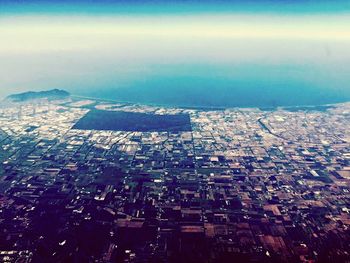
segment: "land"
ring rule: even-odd
[[[10,104],[0,109],[0,258],[3,262],[350,262],[350,103],[339,104],[324,108],[302,109],[292,111],[278,108],[267,111],[256,109],[233,109],[211,110],[169,108],[75,99],[70,97],[58,100]],[[169,130],[163,126],[145,130],[137,129],[136,121],[150,117],[189,116],[190,129]],[[106,129],[96,126],[79,128],[78,124],[96,111],[108,111],[108,121],[121,114],[135,118],[131,123]],[[146,127],[150,122],[143,122],[142,127]]]
[[[6,97],[7,102],[8,101],[15,102],[22,102],[40,99],[47,99],[51,100],[64,99],[69,97],[70,95],[71,94],[66,91],[57,89],[52,89],[54,90],[42,91],[36,92],[32,91],[16,94],[10,95]]]

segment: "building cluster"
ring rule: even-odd
[[[234,262],[286,262],[350,262],[350,104],[340,104],[323,111],[289,111],[282,109],[267,111],[256,109],[229,109],[216,111],[166,108],[136,105],[106,104],[99,102],[60,101],[9,105],[0,109],[0,259],[4,262]],[[191,117],[192,132],[141,132],[78,130],[71,127],[94,106],[100,109],[167,114],[188,113]]]

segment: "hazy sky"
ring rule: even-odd
[[[347,1],[282,1],[277,5],[272,1],[236,1],[230,2],[222,1],[217,4],[206,0],[203,5],[196,1],[184,2],[157,2],[133,1],[129,4],[121,1],[104,1],[98,5],[88,1],[75,1],[73,6],[66,2],[28,1],[15,2],[3,1],[0,10],[0,97],[10,93],[32,89],[64,88],[78,94],[95,94],[97,89],[133,88],[141,83],[153,83],[157,77],[170,75],[195,78],[208,78],[241,81],[245,79],[266,80],[284,83],[289,80],[324,88],[339,90],[348,96],[350,88],[346,86],[350,79],[350,9]]]

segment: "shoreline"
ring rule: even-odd
[[[281,109],[290,111],[294,110],[298,110],[298,108],[305,108],[299,110],[307,110],[307,108],[314,109],[314,108],[323,107],[331,108],[341,104],[350,103],[350,100],[337,102],[333,103],[319,104],[311,104],[291,105],[281,106],[283,105],[275,106],[234,106],[230,107],[208,106],[197,106],[175,105],[155,103],[144,103],[128,101],[121,101],[114,99],[108,99],[100,98],[71,94],[71,98],[95,100],[97,102],[107,102],[128,105],[148,106],[153,107],[161,107],[169,109],[174,108],[191,110],[214,111],[222,111],[234,109],[238,110],[241,109],[247,110],[252,109],[264,111],[275,111]]]

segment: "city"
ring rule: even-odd
[[[4,104],[0,110],[0,260],[4,262],[350,262],[350,103],[335,104],[327,107],[260,109],[256,108],[200,109],[149,106],[70,97],[66,99],[49,101],[44,98],[34,102]],[[189,115],[191,128],[182,130],[141,131],[78,129],[75,124],[92,110],[138,113],[150,115]]]

